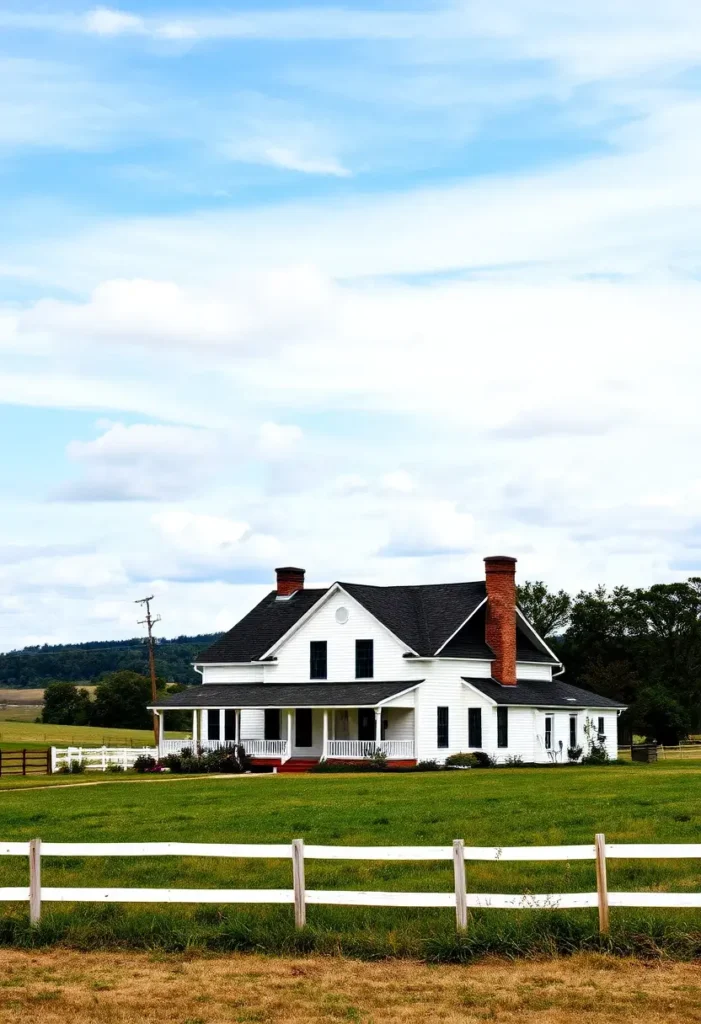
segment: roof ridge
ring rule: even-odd
[[[473,580],[436,583],[406,584],[385,584],[357,583],[350,581],[344,581],[338,580],[337,583],[341,586],[361,586],[376,589],[397,589],[416,590],[436,587],[459,586],[485,584],[485,580]]]

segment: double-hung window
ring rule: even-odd
[[[577,748],[577,715],[572,714],[569,718],[569,744],[570,748]]]
[[[481,708],[468,708],[468,746],[472,748],[482,748],[482,715]]]
[[[603,716],[599,716],[598,719],[598,739],[600,740],[605,739],[605,720]]]
[[[447,706],[437,707],[437,748],[445,748],[449,747],[449,709]]]
[[[374,678],[374,641],[371,639],[356,639],[355,644],[355,675],[356,679]]]
[[[545,716],[544,745],[546,750],[551,750],[553,742],[553,716]]]
[[[497,716],[497,746],[500,748],[507,748],[509,743],[508,738],[508,707],[498,707],[496,712]]]
[[[310,641],[310,679],[323,680],[327,679],[327,641]]]

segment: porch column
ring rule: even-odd
[[[287,738],[288,748],[287,753],[288,757],[292,757],[292,737],[293,715],[291,710],[288,710],[287,715]]]
[[[163,724],[164,720],[164,716],[162,712],[158,711],[154,711],[157,721],[158,740],[157,749],[157,756],[160,757],[163,752],[164,730]]]
[[[225,709],[219,709],[219,735],[220,741],[224,746],[225,742]]]
[[[238,708],[235,712],[235,744],[240,745],[241,736],[240,734],[241,716],[241,712]]]
[[[381,741],[381,716],[382,712],[381,708],[374,708],[375,718],[375,744],[377,749],[379,749],[379,745]]]
[[[196,753],[198,741],[198,721],[197,717],[198,713],[197,710],[193,710],[192,715],[192,741],[193,753]]]
[[[328,709],[323,709],[323,730],[322,755],[321,760],[326,760],[328,755],[329,725],[329,714]]]

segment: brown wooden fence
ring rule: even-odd
[[[14,775],[51,774],[51,748],[43,749],[0,750],[0,777]]]

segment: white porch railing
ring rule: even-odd
[[[288,756],[288,740],[243,739],[239,741],[248,755],[256,757],[277,757],[284,758]],[[160,755],[176,754],[185,749],[193,749],[193,739],[179,739],[177,740],[162,740],[160,746]],[[230,748],[235,746],[235,740],[202,740],[197,745],[201,751],[214,751],[224,748]]]
[[[412,740],[385,740],[377,742],[373,740],[332,740],[328,741],[327,757],[356,758],[370,758],[377,750],[383,753],[389,758],[414,759],[414,744]]]

